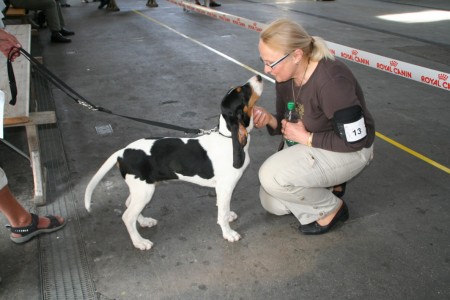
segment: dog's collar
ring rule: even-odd
[[[231,138],[232,137],[232,133],[227,129],[226,125],[222,126],[219,125],[219,127],[217,131],[219,132],[219,134],[227,138]]]
[[[216,126],[215,128],[209,130],[199,129],[199,135],[203,135],[207,134],[208,135],[214,132],[218,132],[219,130],[220,129]]]
[[[229,136],[224,134],[225,133],[223,133],[219,131],[219,134],[223,136],[224,137],[228,138],[232,138],[231,134],[231,132]]]

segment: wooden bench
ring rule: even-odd
[[[27,15],[27,10],[23,8],[15,8],[10,5],[7,10],[5,14],[6,17],[23,17]]]
[[[24,24],[28,23],[28,13],[26,9],[22,8],[14,8],[14,7],[10,5],[7,9],[5,13],[5,18],[20,18],[23,24]]]
[[[36,205],[43,205],[46,201],[45,174],[41,159],[38,131],[38,125],[56,123],[56,116],[54,111],[38,112],[30,112],[30,104],[31,76],[30,63],[24,56],[20,56],[13,62],[13,66],[18,92],[16,106],[9,105],[9,101],[11,97],[5,57],[1,54],[0,59],[0,88],[5,94],[5,103],[3,121],[3,127],[10,127],[25,126],[30,158],[34,181],[34,201]],[[30,53],[31,37],[31,25],[27,24],[21,25],[8,25],[5,29],[16,37],[26,51]]]

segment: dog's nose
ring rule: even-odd
[[[262,81],[262,77],[260,75],[256,75],[256,78],[258,82],[261,82]]]

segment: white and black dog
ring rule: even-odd
[[[157,224],[157,220],[142,216],[141,212],[151,199],[154,192],[156,183],[169,180],[182,180],[209,187],[214,187],[217,195],[218,217],[218,223],[221,227],[224,238],[231,242],[237,241],[241,238],[239,234],[230,228],[229,223],[235,220],[237,216],[230,208],[231,197],[234,189],[250,161],[248,150],[250,139],[249,133],[253,127],[252,108],[261,95],[263,87],[262,78],[257,74],[244,85],[232,89],[226,94],[221,103],[221,112],[218,129],[208,134],[204,134],[193,138],[181,138],[167,137],[155,139],[140,139],[111,155],[92,178],[85,191],[85,208],[90,211],[92,193],[96,186],[111,168],[117,163],[121,173],[129,188],[130,194],[126,202],[127,208],[122,217],[134,245],[137,249],[146,250],[151,249],[153,243],[149,240],[142,238],[136,227],[136,221],[143,227],[151,227]]]

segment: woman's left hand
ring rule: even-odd
[[[283,135],[285,139],[293,141],[302,144],[306,145],[308,144],[309,134],[310,134],[306,129],[302,121],[298,121],[297,123],[288,122],[287,120],[282,120],[281,123],[282,127],[281,132]]]

